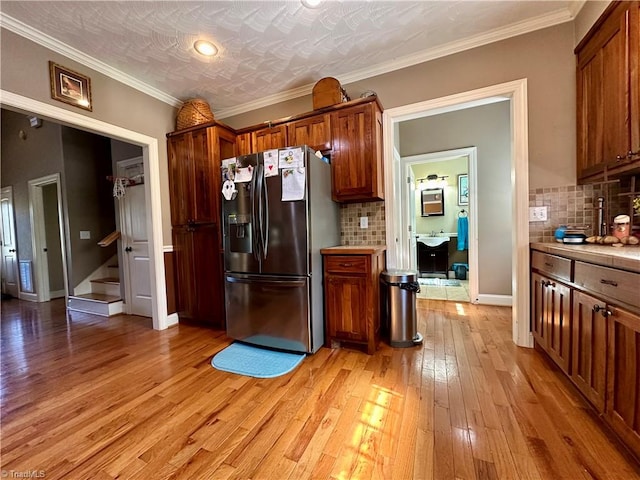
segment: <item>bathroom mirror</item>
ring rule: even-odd
[[[421,217],[436,216],[444,216],[444,192],[443,188],[433,188],[429,189],[421,190]]]

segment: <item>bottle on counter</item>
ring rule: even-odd
[[[631,232],[630,231],[630,217],[627,215],[619,215],[614,218],[613,232],[613,236],[620,239],[630,236]]]

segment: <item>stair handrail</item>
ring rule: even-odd
[[[121,237],[121,232],[116,230],[112,232],[103,238],[103,239],[98,242],[98,245],[102,247],[106,247],[110,245]]]

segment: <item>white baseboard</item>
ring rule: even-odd
[[[478,304],[484,305],[505,306],[513,306],[513,297],[510,295],[503,295],[483,294],[479,294],[476,299],[473,303]]]
[[[38,302],[38,297],[36,293],[31,293],[19,292],[19,299],[22,300],[33,302]]]
[[[177,313],[172,313],[167,315],[166,327],[170,327],[176,325],[179,323],[179,318]]]
[[[51,291],[50,294],[50,299],[54,299],[64,297],[66,296],[66,291],[64,290],[59,290],[57,291]]]

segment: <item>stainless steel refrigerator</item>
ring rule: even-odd
[[[331,175],[328,160],[317,156],[305,145],[238,157],[223,161],[223,197],[222,202],[224,245],[226,322],[227,335],[240,341],[267,347],[298,352],[315,353],[324,343],[324,311],[321,248],[338,245],[340,241],[339,205],[331,200]]]

